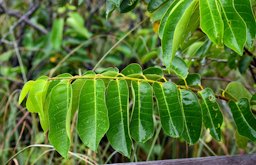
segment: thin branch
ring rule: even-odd
[[[47,30],[37,25],[32,22],[27,18],[27,17],[22,20],[28,25],[32,27],[43,34],[47,34],[48,32]],[[5,10],[5,13],[10,16],[12,16],[18,19],[20,19],[22,16],[19,12],[10,10]]]
[[[140,27],[142,23],[143,23],[148,19],[146,19],[142,21],[133,28],[127,33],[117,42],[106,52],[94,67],[93,70],[94,71],[101,63],[109,54],[114,48],[115,48],[128,36],[135,30]]]
[[[9,32],[7,33],[1,38],[0,42],[0,44],[3,39],[4,39],[13,32],[15,28],[23,22],[25,22],[26,18],[28,20],[29,17],[39,8],[39,4],[37,3],[35,3],[25,14],[20,17],[19,17],[18,21],[9,28]],[[1,6],[0,9],[2,10],[4,10],[0,12],[4,12],[3,11],[6,13],[5,9],[2,5],[1,3],[0,6]]]

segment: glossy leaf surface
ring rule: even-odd
[[[154,91],[156,98],[161,121],[161,124],[163,129],[166,134],[172,137],[178,137],[182,134],[184,127],[184,119],[182,110],[182,106],[180,100],[180,95],[176,85],[171,82],[166,82],[162,84],[156,83],[153,84]]]
[[[192,0],[182,0],[184,1],[179,1],[174,8],[173,8],[166,21],[163,32],[162,42],[163,62],[167,68],[168,69],[172,66],[172,61],[180,45],[184,40],[187,34],[184,34],[185,30],[189,26],[188,24],[192,15],[196,8],[198,1],[196,0],[190,1]]]
[[[246,40],[246,27],[245,23],[238,13],[234,7],[234,5],[233,0],[220,0],[222,8],[223,13],[224,29],[224,44],[236,52],[241,55],[243,54],[243,50]]]
[[[200,105],[198,101],[198,99],[195,94],[188,90],[183,89],[181,90],[180,91],[181,95],[181,99],[184,116],[184,130],[182,136],[185,140],[187,142],[190,144],[193,144],[197,142],[201,134],[202,120],[202,114]]]
[[[244,98],[243,98],[238,101],[239,102],[230,101],[229,104],[234,120],[236,124],[237,128],[239,134],[249,138],[250,139],[254,141],[256,141],[256,120],[251,111],[250,106],[248,99]]]
[[[213,91],[209,88],[205,88],[205,89],[199,92],[199,93],[202,98],[202,108],[204,125],[210,130],[210,134],[217,140],[221,140],[221,132],[220,128],[223,122],[223,117],[218,104],[215,96]]]
[[[132,83],[133,101],[133,107],[131,120],[130,127],[130,132],[133,139],[137,142],[145,142],[152,137],[154,131],[153,114],[153,93],[152,88],[148,83],[144,82],[137,82],[133,81]]]
[[[253,46],[253,42],[255,38],[256,32],[256,24],[252,8],[250,0],[234,0],[234,4],[236,9],[239,14],[243,19],[245,22],[247,27],[246,31],[247,35],[246,34],[247,40],[247,45],[251,48]]]
[[[217,0],[200,0],[200,25],[203,32],[206,33],[212,42],[218,45],[222,44],[223,40],[224,29],[224,25],[221,14],[221,10],[219,4]]]
[[[188,74],[189,74],[187,65],[184,61],[184,60],[179,57],[175,56],[172,62],[172,64],[170,70],[175,73],[178,77],[184,80],[184,78],[185,80]]]
[[[108,110],[109,124],[110,127],[107,133],[107,137],[110,143],[114,149],[120,152],[127,157],[130,157],[131,151],[131,147],[132,143],[129,132],[129,91],[127,83],[125,80],[113,80],[109,82],[106,94],[106,101]]]

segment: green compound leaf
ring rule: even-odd
[[[107,88],[106,97],[106,101],[108,110],[109,122],[110,127],[107,133],[107,137],[109,141],[113,148],[127,157],[130,157],[131,151],[131,147],[132,143],[129,132],[129,91],[127,83],[125,80],[113,80],[111,81],[110,81]]]
[[[105,88],[104,81],[99,79],[91,79],[89,80],[84,80],[85,82],[81,90],[79,103],[78,118],[77,128],[79,136],[85,145],[87,146],[94,151],[96,151],[100,141],[103,137],[109,128],[109,124],[108,115],[105,99]]]
[[[246,42],[246,25],[245,23],[234,7],[234,3],[233,0],[220,0],[221,2],[222,9],[223,13],[224,29],[224,44],[228,47],[236,52],[241,55],[243,54],[243,49]]]
[[[181,97],[182,107],[185,118],[184,121],[184,130],[182,136],[185,140],[187,142],[190,144],[193,144],[197,142],[201,134],[202,120],[202,114],[200,105],[198,101],[198,99],[195,94],[190,91],[183,89],[181,91],[180,89]]]
[[[221,14],[221,10],[219,4],[217,0],[200,0],[200,25],[203,32],[207,34],[207,35],[214,44],[220,45],[223,43],[224,25]]]
[[[206,88],[199,92],[199,94],[202,98],[202,108],[204,125],[210,130],[210,134],[217,140],[220,141],[221,139],[221,132],[220,128],[223,122],[223,117],[218,104],[216,100],[216,98],[213,91],[209,88]]]
[[[250,49],[253,45],[253,42],[255,38],[256,32],[256,24],[253,12],[252,7],[250,0],[234,0],[234,4],[236,9],[239,14],[243,19],[245,22],[247,27],[246,31],[247,35],[246,34],[247,40],[247,44],[249,47]]]
[[[239,102],[230,101],[229,104],[234,120],[236,124],[237,128],[239,134],[248,138],[252,140],[252,141],[256,141],[256,120],[251,111],[249,102],[247,98],[243,98],[238,101]]]
[[[48,113],[44,111],[44,109],[43,107],[46,96],[49,83],[46,79],[37,79],[33,84],[30,89],[29,92],[26,104],[26,108],[27,108],[29,112],[36,113],[38,113],[40,120],[40,121],[42,128],[44,131],[45,133],[48,129],[49,125],[48,117]]]
[[[167,69],[171,69],[170,68],[172,64],[172,61],[175,56],[176,52],[183,41],[187,34],[183,34],[187,31],[187,28],[189,28],[189,23],[191,18],[193,14],[196,10],[198,4],[198,0],[183,0],[178,2],[176,2],[178,3],[174,6],[169,15],[164,26],[162,41],[163,62]]]
[[[155,96],[156,96],[157,104],[160,115],[161,122],[164,132],[168,135],[172,137],[178,137],[182,134],[184,127],[184,119],[181,107],[180,96],[179,92],[175,84],[171,82],[166,82],[162,84],[158,83],[154,83],[153,85]]]
[[[49,133],[48,137],[50,142],[54,147],[63,157],[67,158],[69,147],[70,149],[70,133],[71,111],[72,89],[73,88],[71,88],[68,80],[64,80],[57,85],[53,88],[50,94],[50,99],[48,112],[49,114]]]
[[[137,142],[141,142],[143,143],[150,139],[153,135],[154,130],[153,115],[153,94],[152,87],[147,83],[146,82],[132,81],[133,104],[132,116],[130,126],[130,130],[132,138]]]
[[[34,83],[34,81],[29,81],[27,82],[26,82],[21,91],[19,97],[18,104],[21,104],[22,102],[25,98],[29,92]]]

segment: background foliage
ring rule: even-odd
[[[74,1],[69,4],[64,1],[28,1],[1,1],[0,6],[1,37],[0,54],[0,96],[1,100],[0,105],[0,142],[0,156],[2,162],[6,162],[11,156],[32,144],[45,144],[49,143],[43,132],[37,115],[29,113],[22,106],[18,105],[18,99],[19,91],[26,81],[45,75],[53,76],[63,73],[69,73],[73,75],[78,75],[97,66],[96,71],[100,72],[109,67],[116,67],[121,70],[131,63],[139,63],[144,70],[150,66],[159,66],[164,67],[159,56],[165,40],[172,43],[173,39],[167,38],[162,37],[160,31],[158,36],[157,31],[162,28],[159,22],[161,13],[152,1],[147,5],[147,1],[135,2],[127,8],[124,0],[120,5],[102,1]],[[156,123],[153,138],[145,143],[134,143],[134,148],[129,159],[116,152],[110,145],[106,137],[101,141],[97,153],[87,148],[79,138],[74,122],[71,126],[72,134],[70,135],[73,140],[70,150],[69,159],[64,159],[49,146],[43,145],[26,149],[13,160],[24,164],[61,163],[72,164],[80,162],[107,163],[164,159],[218,155],[229,155],[249,153],[255,152],[255,144],[237,133],[237,129],[226,101],[218,100],[220,104],[224,123],[221,127],[221,141],[214,140],[208,131],[204,129],[198,143],[190,146],[181,139],[170,138],[162,131],[160,126]],[[227,36],[223,30],[217,34],[211,33],[201,23],[201,28],[195,27],[195,31],[188,33],[190,37],[185,37],[177,47],[178,54],[185,62],[189,69],[189,73],[199,73],[202,78],[202,86],[211,87],[216,94],[221,94],[228,84],[233,81],[241,82],[243,86],[237,83],[231,84],[226,92],[237,99],[240,103],[230,102],[229,106],[234,108],[245,105],[247,100],[242,98],[252,98],[252,106],[256,98],[249,93],[255,93],[255,46],[248,36],[244,40],[245,48],[240,46],[234,47],[227,41],[218,38],[223,35]],[[166,78],[178,83],[180,76],[164,72]],[[164,64],[168,67],[168,61],[171,56],[167,54]],[[98,65],[98,61],[107,54],[105,59]],[[225,26],[225,22],[218,24],[221,28]],[[233,34],[243,36],[240,31]],[[185,33],[181,27],[177,26],[180,31]],[[254,10],[255,1],[251,1]],[[220,46],[222,42],[228,47]],[[213,8],[215,4],[211,4],[209,8]],[[159,124],[159,119],[155,115],[156,120]],[[248,34],[246,29],[243,34]],[[215,15],[221,17],[221,13]],[[219,19],[215,18],[214,22]]]

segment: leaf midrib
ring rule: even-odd
[[[172,118],[170,114],[169,104],[167,104],[167,102],[164,91],[163,90],[163,86],[160,84],[159,83],[164,99],[164,101],[168,111],[169,118],[171,122],[172,127],[175,131],[176,136],[175,134],[176,137],[178,134],[177,129],[175,129]]]

